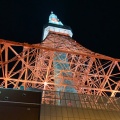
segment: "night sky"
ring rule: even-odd
[[[117,3],[117,0],[106,1],[108,0],[0,0],[0,38],[2,39],[14,41],[19,42],[23,42],[31,44],[39,43],[41,42],[43,27],[47,22],[48,24],[48,18],[52,10],[56,15],[57,15],[59,19],[63,24],[71,27],[73,31],[73,39],[75,40],[85,47],[95,52],[99,53],[104,54],[111,57],[120,58],[120,42],[119,44],[120,38],[120,5],[118,1]]]

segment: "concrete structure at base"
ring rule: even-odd
[[[59,92],[55,92],[45,91],[46,96],[45,96],[42,98],[44,102],[42,102],[41,107],[41,111],[40,116],[41,114],[41,119],[39,120],[120,120],[120,98],[113,98],[101,96],[88,95],[82,94],[73,93]],[[48,98],[48,94],[51,94],[55,95],[54,97],[50,98],[50,95]],[[61,104],[59,105],[58,106],[57,102],[59,99],[60,101]],[[47,99],[49,99],[50,100],[48,104]],[[59,93],[59,98],[56,95],[58,95]]]
[[[74,107],[76,108],[67,107],[59,106],[43,105],[42,104],[41,119],[39,120],[120,120],[120,110],[119,112],[114,111],[98,110],[86,108],[87,109],[78,108]]]

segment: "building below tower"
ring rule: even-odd
[[[43,97],[43,101],[41,105],[41,114],[40,112],[41,119],[39,120],[119,120],[120,118],[120,98],[113,98],[101,96],[90,95],[73,93],[61,92],[45,91],[46,96]],[[54,94],[54,98],[49,96],[50,94]],[[58,105],[58,100],[59,100],[61,104]],[[59,98],[58,96],[59,93]]]

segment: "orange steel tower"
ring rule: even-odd
[[[43,40],[41,43],[35,44],[21,43],[0,39],[0,87],[5,88],[23,89],[25,90],[31,88],[35,88],[44,90],[55,91],[78,93],[93,95],[116,97],[120,96],[120,59],[111,58],[111,57],[96,53],[84,47],[72,39],[72,32],[71,28],[62,24],[58,19],[56,15],[51,12],[49,19],[49,23],[44,27],[43,36]]]

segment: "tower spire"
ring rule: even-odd
[[[52,10],[51,13],[49,17],[49,23],[61,25],[63,26],[63,23],[60,21],[59,20],[57,17],[58,16],[54,14]]]
[[[44,40],[47,36],[49,32],[53,32],[65,35],[72,37],[73,34],[71,28],[68,26],[62,25],[64,24],[60,21],[59,20],[57,16],[57,15],[54,14],[52,10],[50,16],[49,14],[49,19],[48,24],[44,26],[43,32],[43,36],[42,40]]]

